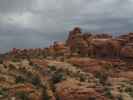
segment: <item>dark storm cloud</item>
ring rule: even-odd
[[[102,32],[111,32],[115,33],[133,31],[133,15],[132,11],[133,7],[133,0],[0,0],[0,48],[2,51],[7,50],[14,47],[23,48],[40,47],[44,47],[48,45],[55,40],[65,40],[65,38],[68,34],[67,32],[71,29],[76,26],[80,26],[83,30],[87,31]]]

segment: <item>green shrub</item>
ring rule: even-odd
[[[31,83],[36,86],[40,86],[41,85],[41,81],[39,77],[38,76],[34,76],[32,79]]]
[[[25,81],[25,79],[23,77],[19,76],[17,76],[16,79],[16,83],[24,83]]]
[[[98,78],[101,84],[105,85],[106,81],[108,78],[108,74],[103,72],[97,72],[95,76],[97,78]]]
[[[104,95],[112,100],[113,98],[113,96],[111,92],[111,89],[107,87],[105,87],[104,91],[105,91]]]
[[[57,73],[56,71],[52,77],[53,84],[59,83],[60,81],[65,80],[65,77],[63,73],[57,71]]]
[[[86,79],[84,75],[80,75],[79,78],[80,76],[80,81],[83,82],[87,81],[86,80]]]
[[[51,98],[48,94],[47,92],[47,88],[45,87],[43,87],[43,100],[51,100]]]
[[[48,66],[48,68],[52,71],[56,71],[56,66]]]
[[[105,64],[104,67],[107,71],[111,71],[109,70],[113,69],[113,65],[111,64]]]
[[[88,100],[96,100],[96,97],[92,96],[91,97],[90,96]]]
[[[0,64],[3,64],[3,59],[0,58]]]
[[[17,92],[16,95],[18,97],[22,100],[30,100],[28,94],[24,92]]]
[[[6,96],[7,95],[7,91],[1,88],[0,89],[0,96]]]
[[[121,95],[117,97],[117,100],[124,100],[122,96]]]
[[[128,87],[125,89],[125,93],[126,91],[129,95],[133,97],[133,88],[129,87]]]
[[[12,62],[19,62],[20,60],[16,58],[12,59]]]

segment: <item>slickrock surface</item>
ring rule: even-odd
[[[57,41],[47,48],[23,49],[12,48],[13,50],[5,54],[1,54],[0,59],[0,100],[133,100],[133,33],[129,33],[117,37],[113,37],[108,33],[99,33],[99,34],[88,32],[90,33],[82,33],[81,29],[78,27],[70,31],[69,35],[65,42],[61,42]]]

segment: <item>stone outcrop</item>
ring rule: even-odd
[[[75,28],[74,30],[70,31],[69,36],[67,40],[67,43],[66,43],[68,47],[70,47],[71,52],[74,53],[74,52],[80,55],[86,56],[85,52],[86,54],[88,51],[88,44],[87,43],[82,36],[80,28]]]
[[[109,56],[107,57],[119,56],[119,54],[121,47],[119,42],[115,40],[111,39],[92,39],[90,43],[90,47],[89,45],[90,49],[90,52],[89,50],[91,56],[92,55],[96,55],[94,56],[104,57]]]
[[[86,56],[95,57],[116,57],[114,58],[124,57],[122,58],[126,57],[122,55],[129,55],[127,54],[122,53],[127,51],[124,49],[127,49],[131,51],[133,50],[132,48],[133,47],[128,45],[133,43],[133,33],[129,33],[126,35],[122,35],[118,37],[114,38],[111,35],[104,33],[99,34],[87,33],[82,34],[80,28],[75,28],[74,30],[70,31],[67,41],[67,43],[66,43],[69,48],[70,46],[70,49],[72,53],[76,53],[80,56],[84,56],[88,57]],[[130,55],[129,58],[131,58],[130,56],[132,55]]]

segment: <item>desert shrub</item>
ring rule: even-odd
[[[33,66],[33,62],[29,60],[29,65]]]
[[[19,62],[21,60],[19,59],[16,58],[12,59],[12,62]]]
[[[18,92],[17,91],[16,96],[22,100],[30,100],[30,99],[27,93],[23,92]]]
[[[79,72],[77,75],[77,78],[78,76],[81,82],[85,82],[87,79],[87,77],[83,74]]]
[[[31,83],[36,86],[40,86],[41,85],[41,81],[39,77],[38,76],[34,76],[32,79]]]
[[[3,64],[3,60],[4,59],[0,58],[0,64]]]
[[[129,87],[128,86],[125,90],[125,92],[133,92],[133,89]]]
[[[52,71],[56,71],[56,66],[48,66],[48,68]]]
[[[23,77],[19,76],[17,76],[16,79],[16,83],[24,83],[25,81],[25,79]]]
[[[96,100],[96,97],[92,96],[91,97],[90,96],[88,100]]]
[[[104,67],[107,71],[110,71],[113,67],[113,65],[111,64],[105,64]]]
[[[111,92],[111,89],[107,87],[105,87],[104,90],[105,91],[104,95],[112,100],[113,100],[113,96]]]
[[[128,87],[125,89],[125,93],[126,91],[129,95],[133,97],[133,88],[129,87]]]
[[[56,71],[52,77],[53,84],[59,83],[60,81],[65,80],[65,75],[61,72],[57,71],[57,73]]]
[[[88,56],[93,59],[94,58],[96,58],[96,55],[92,54]]]
[[[108,78],[108,74],[103,72],[97,72],[95,76],[97,78],[98,78],[101,84],[105,85],[106,81]]]
[[[117,97],[117,100],[124,100],[122,96],[121,95]]]
[[[51,100],[51,97],[48,95],[47,91],[47,87],[45,87],[47,86],[43,87],[43,95],[42,96],[43,100]]]
[[[61,100],[59,96],[57,95],[55,95],[56,99],[57,100]]]
[[[80,81],[82,82],[86,82],[84,81],[86,80],[84,76],[81,75],[80,77]]]
[[[7,95],[7,91],[4,89],[0,88],[0,96],[6,96]]]

